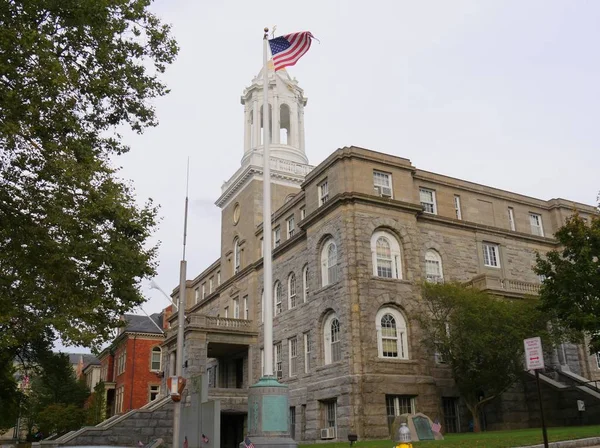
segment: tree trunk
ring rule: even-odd
[[[481,407],[479,402],[475,404],[472,404],[467,402],[466,405],[471,414],[473,421],[473,432],[477,433],[481,432],[480,409]]]

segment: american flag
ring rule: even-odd
[[[441,425],[437,419],[435,422],[431,424],[431,428],[433,432],[435,432],[439,433],[441,429]]]
[[[245,448],[255,448],[253,444],[249,438],[247,435],[244,441],[244,444]]]
[[[288,66],[293,66],[309,49],[311,45],[311,42],[314,37],[310,32],[306,31],[302,32],[294,33],[268,40],[273,57],[274,67],[275,71],[282,69]]]

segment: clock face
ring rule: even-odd
[[[240,214],[240,205],[238,204],[236,204],[234,208],[233,217],[233,219],[234,225],[238,223],[239,222]]]

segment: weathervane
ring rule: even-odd
[[[271,35],[271,39],[274,39],[275,37],[276,27],[277,27],[275,24],[272,28]]]

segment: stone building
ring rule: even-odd
[[[274,284],[265,286],[274,289],[274,369],[279,379],[289,386],[291,431],[297,441],[346,440],[348,432],[357,433],[360,438],[387,438],[392,416],[407,412],[421,412],[440,419],[445,431],[466,431],[468,423],[448,368],[422,347],[416,317],[421,281],[460,281],[496,294],[516,298],[537,293],[541,281],[532,270],[536,254],[557,247],[552,234],[576,208],[585,217],[596,212],[593,207],[558,198],[546,201],[418,169],[407,159],[356,147],[338,149],[316,167],[309,166],[304,143],[304,110],[308,102],[297,82],[285,71],[269,72],[269,116],[272,132],[271,164]],[[201,372],[209,375],[210,397],[221,401],[224,448],[243,441],[247,403],[247,388],[260,378],[263,360],[262,321],[262,76],[262,70],[241,96],[245,120],[244,150],[240,168],[224,185],[216,203],[222,210],[221,257],[187,284],[184,371],[186,377]],[[527,426],[536,420],[523,385],[518,387],[489,409],[488,428]],[[588,358],[581,347],[567,344],[552,351],[553,364],[577,377],[592,378],[600,372],[595,358]],[[174,314],[164,344],[165,378],[173,371],[177,322]]]

